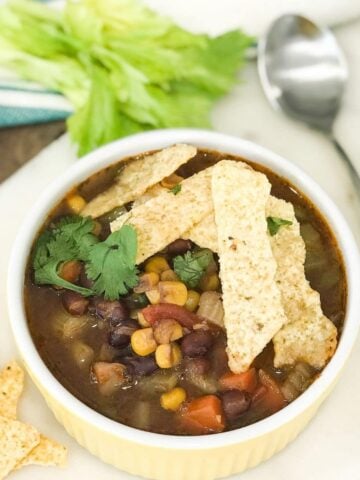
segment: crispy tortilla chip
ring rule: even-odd
[[[136,199],[133,203],[132,208],[135,208],[141,205],[142,205],[151,199],[157,196],[167,190],[158,183],[149,188],[145,193]]]
[[[40,442],[40,436],[34,427],[17,421],[0,417],[0,479],[4,478],[12,471],[19,461],[25,457]]]
[[[6,418],[15,420],[16,418],[17,406],[19,398],[23,390],[24,384],[24,372],[16,362],[12,361],[4,367],[4,368],[0,373],[0,416],[4,416]]]
[[[276,281],[281,293],[283,306],[287,319],[287,323],[274,337],[275,358],[274,363],[276,367],[293,364],[299,361],[304,361],[316,368],[322,368],[333,354],[336,348],[337,340],[337,330],[331,321],[322,314],[320,296],[311,287],[305,276],[304,270],[305,254],[305,245],[300,233],[299,225],[296,219],[293,206],[289,203],[274,197],[270,196],[266,206],[266,215],[286,219],[292,221],[292,225],[280,228],[277,234],[270,238],[272,251],[277,263]],[[183,236],[190,239],[202,247],[217,251],[217,231],[213,212]]]
[[[218,238],[217,229],[215,221],[214,213],[213,210],[210,214],[203,218],[200,222],[195,225],[188,231],[183,234],[182,238],[190,240],[202,248],[208,248],[214,252],[218,252]]]
[[[81,213],[95,218],[115,208],[132,201],[143,194],[146,190],[174,172],[180,167],[196,155],[197,149],[191,145],[179,144],[164,149],[153,154],[133,160],[125,166],[118,176],[114,185],[104,192],[100,194],[88,203]]]
[[[25,457],[16,465],[16,470],[26,465],[30,465],[32,464],[44,466],[58,466],[62,467],[65,466],[67,457],[67,448],[55,441],[48,438],[41,434],[40,435],[40,443]]]
[[[300,234],[300,228],[295,216],[294,209],[290,203],[271,197],[268,203],[268,210],[273,216],[293,221],[292,225],[278,229],[278,233],[271,238],[272,250],[278,265],[277,282],[281,292],[284,309],[289,322],[276,334],[273,340],[275,352],[274,365],[278,367],[285,365],[291,365],[299,361],[304,361],[316,368],[322,368],[333,354],[337,344],[337,330],[333,323],[323,315],[319,293],[313,290],[305,277],[304,266],[306,253],[304,242]]]
[[[138,242],[137,263],[141,263],[149,257],[164,248],[170,243],[175,240],[210,213],[212,208],[211,187],[211,167],[182,181],[180,191],[175,194],[171,191],[167,190],[130,211],[111,223],[112,232],[121,228],[125,223],[131,225],[136,229]]]
[[[220,275],[222,283],[224,309],[225,315],[224,319],[227,335],[229,366],[234,373],[246,372],[254,359],[265,347],[287,320],[282,306],[280,292],[275,281],[276,263],[272,253],[267,228],[265,209],[270,192],[270,184],[265,175],[254,171],[236,162],[228,161],[221,161],[213,168],[212,181],[212,192],[218,236],[218,249],[220,261]]]

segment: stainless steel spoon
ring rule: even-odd
[[[348,156],[333,134],[333,126],[335,118],[340,107],[341,101],[348,75],[346,62],[334,36],[328,28],[321,28],[305,17],[293,14],[287,14],[274,21],[265,35],[259,42],[258,49],[258,67],[260,79],[267,98],[275,109],[281,109],[290,116],[324,132],[333,143],[338,152],[345,161],[357,192],[360,194],[360,179],[359,174]]]

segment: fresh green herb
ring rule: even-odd
[[[36,284],[49,284],[72,290],[86,296],[104,294],[105,298],[113,300],[124,294],[138,283],[137,269],[135,264],[137,249],[137,238],[135,230],[129,226],[123,226],[119,231],[112,233],[104,242],[99,242],[98,238],[92,234],[94,223],[92,219],[75,216],[65,218],[41,234],[36,244],[33,258],[34,278]],[[84,288],[64,280],[58,274],[60,268],[63,263],[72,260],[79,260],[84,262],[87,274],[91,280],[94,280],[94,286],[90,289]]]
[[[179,256],[175,257],[173,263],[175,272],[179,277],[187,286],[191,288],[195,288],[199,283],[206,270],[209,265],[213,260],[213,255],[211,251],[207,249],[204,249],[193,252],[188,251],[184,256]]]
[[[176,195],[180,192],[182,187],[181,184],[177,184],[169,190],[169,193],[174,193],[172,194]]]
[[[211,109],[215,101],[230,90],[236,82],[238,69],[244,64],[246,50],[254,40],[238,30],[229,32],[217,37],[193,34],[179,27],[170,20],[152,11],[137,0],[67,0],[63,11],[55,10],[32,0],[9,0],[0,10],[0,64],[12,69],[22,77],[40,83],[49,89],[62,93],[69,101],[75,113],[68,119],[68,127],[71,138],[78,144],[80,156],[114,139],[136,132],[153,128],[176,127],[209,127]]]
[[[40,235],[36,245],[33,258],[34,278],[36,284],[49,284],[72,290],[86,296],[92,295],[92,291],[64,280],[58,274],[59,268],[64,262],[72,260],[83,260],[88,256],[88,251],[87,247],[96,242],[96,237],[90,233],[93,228],[93,220],[79,217],[65,217],[54,229],[49,229]]]
[[[277,234],[279,230],[282,226],[291,225],[292,225],[292,221],[287,220],[277,217],[273,217],[269,216],[271,217],[267,217],[267,222],[268,230],[271,236],[273,236]]]
[[[93,290],[98,296],[103,294],[106,299],[113,300],[127,293],[129,289],[137,285],[138,281],[138,270],[135,263],[137,250],[137,237],[136,232],[131,226],[125,225],[118,231],[114,232],[104,241],[93,246],[89,254],[89,261],[86,265],[86,272],[89,278],[94,280]]]

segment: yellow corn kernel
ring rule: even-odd
[[[179,347],[175,342],[171,344],[163,344],[159,345],[156,349],[155,355],[155,359],[158,366],[165,369],[174,367],[180,363],[182,358],[181,351]]]
[[[187,289],[184,283],[177,281],[160,281],[158,285],[160,296],[160,303],[168,303],[175,304],[181,306],[185,305],[188,295]]]
[[[169,176],[163,179],[160,183],[162,187],[169,189],[173,188],[173,187],[181,182],[184,178],[174,173]]]
[[[159,282],[159,274],[158,274],[154,272],[148,272],[150,273],[145,273],[140,276],[138,285],[134,288],[134,292],[137,293],[142,293],[155,289],[157,285]]]
[[[167,270],[165,270],[165,271],[161,273],[160,280],[163,281],[179,281],[179,278],[175,272],[171,269]]]
[[[142,310],[138,310],[137,314],[137,318],[134,320],[137,320],[142,327],[150,327],[150,324],[145,318],[141,311]]]
[[[145,292],[145,293],[150,303],[153,305],[160,303],[160,292],[158,288],[156,288]]]
[[[83,209],[86,205],[86,203],[87,203],[83,197],[78,194],[72,194],[67,197],[66,202],[68,206],[74,213],[79,214]]]
[[[140,309],[137,313],[137,319],[139,324],[143,327],[149,327],[150,325],[148,321],[145,318]]]
[[[203,277],[200,281],[199,285],[202,291],[215,291],[219,289],[220,285],[220,281],[219,277],[217,273],[210,273],[212,274],[207,274],[203,276]]]
[[[197,292],[193,290],[189,290],[188,293],[187,299],[185,305],[184,305],[186,309],[192,312],[194,312],[198,306],[199,304],[200,298],[200,294]]]
[[[149,273],[152,272],[157,273],[159,276],[163,272],[170,269],[170,267],[167,261],[164,257],[158,255],[151,258],[146,262],[145,267],[145,272]]]
[[[145,328],[137,330],[132,334],[131,339],[131,345],[133,350],[137,355],[142,356],[146,356],[156,351],[157,345],[154,337],[152,328],[151,327]]]
[[[180,408],[181,404],[186,400],[186,391],[180,387],[176,387],[161,395],[160,400],[161,405],[165,410],[176,411]]]

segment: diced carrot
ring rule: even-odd
[[[144,308],[141,312],[148,323],[152,325],[156,322],[160,321],[164,319],[174,319],[184,327],[192,329],[194,324],[201,323],[201,319],[196,315],[185,308],[181,306],[173,304],[167,304],[163,303],[165,304],[150,305]]]
[[[286,405],[286,401],[279,387],[274,379],[268,374],[264,370],[259,370],[259,375],[260,385],[255,391],[252,398],[252,407],[261,413],[265,415],[270,415],[276,412],[281,409]]]
[[[226,373],[219,379],[219,383],[222,390],[230,390],[234,389],[247,391],[248,393],[252,393],[256,390],[258,383],[257,374],[255,368],[251,368],[244,373],[237,374],[230,372]]]
[[[212,432],[222,432],[225,427],[225,420],[220,399],[214,395],[207,395],[195,399],[188,403],[181,413],[181,418],[183,426],[185,427],[187,431],[193,434],[204,434]]]

